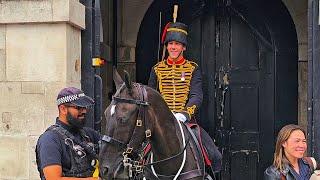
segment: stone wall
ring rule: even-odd
[[[298,42],[298,79],[298,109],[298,115],[299,125],[300,125],[307,129],[307,97],[308,81],[307,77],[308,69],[307,48],[308,44],[308,17],[307,13],[308,7],[308,1],[298,0],[282,0],[291,14],[293,20],[296,27]]]
[[[56,95],[60,89],[66,86],[75,86],[80,87],[81,61],[81,29],[85,29],[85,9],[83,5],[76,0],[44,0],[38,1],[22,0],[18,1],[2,0],[0,4],[0,101],[0,179],[12,180],[27,179],[39,179],[35,161],[35,155],[34,151],[36,142],[38,137],[49,125],[53,123],[57,114],[57,108],[55,104]]]

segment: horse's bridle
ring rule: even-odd
[[[112,137],[105,135],[102,138],[102,142],[114,145],[123,150],[123,164],[125,167],[129,167],[129,177],[132,177],[132,172],[141,173],[143,172],[143,166],[146,166],[141,162],[144,157],[140,155],[140,159],[133,160],[128,156],[134,152],[139,155],[139,152],[134,151],[139,149],[139,147],[135,148],[132,146],[137,145],[142,145],[144,138],[140,138],[140,142],[135,142],[135,137],[141,137],[144,133],[147,140],[150,140],[151,134],[151,127],[153,126],[147,123],[151,123],[146,119],[145,112],[147,107],[151,105],[148,101],[145,86],[141,85],[137,83],[133,84],[133,86],[137,86],[139,92],[140,100],[135,99],[121,98],[119,95],[121,91],[125,86],[124,82],[117,92],[111,99],[116,103],[123,103],[139,105],[138,115],[136,121],[136,125],[131,137],[128,143],[125,143]],[[183,154],[186,150],[187,145],[185,145],[182,151],[178,154],[174,156],[155,162],[147,164],[150,166],[178,157]],[[189,144],[189,138],[186,143]],[[159,179],[157,176],[153,177]],[[142,130],[144,126],[144,132]],[[148,167],[147,170],[150,171]]]
[[[123,142],[112,137],[104,135],[101,140],[106,143],[114,145],[123,150],[123,165],[129,167],[129,177],[132,176],[132,170],[138,173],[142,172],[142,165],[140,161],[143,158],[141,157],[137,160],[132,160],[129,156],[130,154],[135,153],[139,156],[139,152],[137,152],[140,147],[134,147],[141,145],[145,139],[140,137],[144,136],[144,133],[147,139],[151,137],[151,133],[150,124],[146,121],[146,117],[145,113],[146,109],[150,104],[147,100],[147,94],[146,90],[144,86],[137,83],[134,83],[132,86],[138,87],[139,95],[139,99],[131,99],[118,97],[121,91],[125,86],[125,83],[123,83],[120,88],[117,92],[111,99],[116,103],[121,103],[134,104],[139,106],[137,119],[136,120],[136,125],[134,129],[131,137],[128,143]],[[138,136],[138,141],[136,140]]]

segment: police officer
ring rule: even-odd
[[[48,128],[39,138],[36,147],[36,156],[38,169],[41,179],[51,180],[64,179],[88,179],[92,180],[97,178],[92,177],[95,167],[97,156],[97,145],[100,138],[99,133],[89,128],[84,127],[88,108],[94,104],[94,100],[85,95],[80,89],[73,87],[67,87],[60,91],[57,98],[57,102],[59,113],[59,117],[56,118],[56,123]]]
[[[148,85],[153,88],[158,90],[177,119],[183,122],[195,122],[195,114],[199,109],[203,99],[202,82],[200,67],[194,62],[184,58],[183,53],[186,49],[187,41],[187,27],[184,23],[176,22],[174,23],[168,23],[164,30],[162,37],[162,42],[166,45],[168,53],[168,57],[155,65],[151,70]],[[221,161],[222,157],[220,153],[210,137],[201,127],[202,140],[208,152],[211,161],[213,161],[214,171],[219,171],[221,168]]]

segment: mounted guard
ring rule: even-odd
[[[170,109],[176,118],[182,122],[187,123],[193,130],[195,135],[199,137],[199,141],[203,152],[206,163],[214,172],[221,171],[221,165],[222,155],[218,150],[210,136],[199,126],[195,123],[197,122],[195,116],[199,109],[203,100],[202,81],[202,76],[200,68],[195,62],[184,58],[183,54],[186,49],[187,43],[188,28],[184,23],[176,22],[177,12],[176,14],[177,8],[175,8],[174,16],[174,22],[169,22],[164,29],[161,40],[164,45],[163,49],[168,51],[168,56],[165,60],[163,52],[162,60],[155,65],[151,70],[148,85],[149,86],[159,91]],[[204,145],[203,149],[202,143]]]

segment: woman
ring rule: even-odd
[[[274,155],[274,159],[273,164],[265,170],[265,180],[309,180],[313,171],[313,167],[308,163],[307,159],[303,158],[305,152],[307,148],[306,138],[306,134],[304,130],[300,126],[291,124],[283,127],[280,131],[277,138],[276,147]]]

